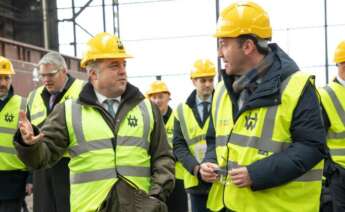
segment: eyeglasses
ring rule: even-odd
[[[39,77],[40,79],[47,78],[52,78],[56,76],[56,74],[61,70],[59,69],[56,69],[52,70],[48,73],[39,73]]]

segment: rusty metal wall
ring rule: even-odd
[[[45,49],[35,46],[23,43],[0,37],[0,55],[6,57],[12,61],[16,74],[14,77],[13,84],[15,93],[26,97],[31,90],[35,88],[38,84],[33,81],[32,72],[35,66],[39,61],[41,57],[50,50]],[[72,56],[63,55],[66,61],[69,71],[71,75],[81,79],[86,79],[87,77],[85,71],[79,67],[80,59]]]

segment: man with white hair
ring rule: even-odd
[[[61,103],[68,99],[75,99],[77,98],[84,83],[83,81],[74,78],[67,73],[67,66],[63,57],[58,52],[49,52],[41,58],[38,64],[39,72],[39,77],[43,85],[30,93],[28,98],[27,109],[27,115],[32,124],[40,128],[57,103]],[[69,171],[68,166],[69,158],[64,155],[55,165],[48,169],[35,171],[33,175],[34,193],[34,212],[45,212],[47,211],[54,212],[62,211],[60,212],[70,211],[69,196]]]

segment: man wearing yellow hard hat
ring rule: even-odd
[[[323,109],[323,115],[325,122],[325,126],[327,130],[327,145],[330,154],[325,163],[325,167],[326,185],[329,189],[331,195],[333,211],[338,212],[345,211],[345,134],[345,41],[341,41],[338,45],[335,51],[334,60],[338,70],[337,75],[333,82],[324,87],[319,89]]]
[[[310,212],[319,210],[323,165],[325,134],[322,122],[320,107],[314,83],[314,76],[301,72],[295,62],[275,43],[269,43],[272,36],[272,30],[268,14],[262,7],[253,2],[235,2],[226,7],[221,13],[217,23],[217,29],[215,35],[218,39],[219,45],[218,53],[224,65],[223,76],[223,81],[217,85],[212,104],[210,128],[206,137],[208,148],[205,162],[201,165],[200,174],[205,181],[213,182],[209,195],[207,206],[211,211],[221,211],[254,212],[299,211]]]
[[[16,151],[13,144],[13,137],[16,131],[18,124],[20,110],[25,110],[26,100],[18,95],[15,95],[12,85],[13,76],[15,73],[12,64],[9,59],[0,56],[0,189],[0,211],[7,211],[20,212],[24,201],[26,191],[27,192],[31,193],[31,191],[27,185],[28,173],[26,167],[16,155]]]
[[[209,115],[214,87],[213,83],[216,72],[214,64],[210,60],[206,59],[207,60],[199,60],[195,61],[190,76],[195,89],[189,96],[185,102],[178,105],[175,112],[175,118],[173,142],[173,149],[178,161],[181,162],[186,171],[184,173],[184,186],[190,197],[192,212],[200,212],[207,211],[206,206],[206,202],[210,186],[210,184],[203,181],[198,174],[201,163],[204,159],[206,151],[206,145],[205,136],[210,122]]]
[[[20,158],[27,164],[35,169],[49,167],[62,157],[64,153],[68,152],[71,158],[69,163],[71,190],[71,212],[88,211],[129,211],[166,212],[167,208],[164,202],[173,189],[174,183],[174,170],[175,162],[166,138],[165,128],[157,106],[153,104],[134,86],[127,81],[126,64],[126,59],[131,57],[126,51],[123,45],[117,36],[104,32],[96,35],[87,42],[87,49],[81,61],[81,66],[86,68],[90,80],[83,88],[77,100],[68,100],[57,106],[40,129],[33,129],[25,118],[25,114],[21,114],[21,122],[19,126],[21,134],[15,142]]]
[[[174,115],[172,110],[169,104],[171,94],[167,86],[164,82],[160,80],[156,80],[150,84],[149,89],[146,94],[151,101],[157,105],[163,117],[163,122],[164,120],[168,141],[169,144],[172,148],[172,143],[174,124]],[[184,189],[183,180],[184,169],[180,163],[176,161],[175,171],[175,175],[176,179],[175,183],[175,187],[173,191],[167,200],[168,212],[188,212],[188,204],[187,195]]]

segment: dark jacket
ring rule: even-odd
[[[175,117],[174,124],[173,146],[173,150],[176,157],[178,161],[180,161],[186,170],[188,171],[193,175],[193,171],[196,166],[200,164],[199,163],[189,150],[187,143],[184,137],[181,128],[180,123]],[[199,115],[196,103],[196,90],[194,90],[187,99],[186,103],[191,109],[198,123],[198,125],[202,128],[204,125]],[[200,177],[201,176],[197,176],[199,180],[199,185],[188,189],[186,190],[190,193],[208,193],[209,190],[211,185],[212,184],[204,182]]]
[[[261,160],[259,160],[247,166],[250,177],[253,183],[251,188],[254,190],[260,190],[278,186],[290,181],[302,175],[323,159],[325,152],[325,139],[326,137],[322,121],[319,103],[315,87],[311,83],[307,83],[301,96],[294,112],[290,129],[292,137],[292,143],[286,150]],[[273,63],[268,69],[262,80],[243,107],[239,112],[237,102],[238,95],[233,91],[232,86],[235,77],[223,74],[225,85],[232,102],[234,110],[233,115],[235,122],[243,111],[256,108],[273,106],[280,104],[281,96],[281,83],[289,76],[299,70],[295,62],[281,49],[275,44],[269,44],[272,51],[270,54],[274,54],[274,59]],[[211,124],[206,137],[208,148],[205,161],[216,162],[215,145],[215,133],[214,126]]]
[[[65,104],[58,104],[46,121],[41,130],[45,136],[45,141],[29,146],[24,144],[19,135],[15,138],[16,146],[20,158],[30,167],[36,169],[48,167],[54,165],[56,161],[60,159],[70,144],[68,132],[66,128],[65,111]],[[154,128],[151,137],[150,149],[152,174],[151,179],[152,185],[149,194],[163,200],[165,200],[172,190],[174,185],[174,159],[167,141],[164,125],[162,118],[157,107],[153,105],[154,121]],[[83,87],[78,100],[79,104],[91,106],[100,111],[108,126],[116,132],[119,128],[119,124],[126,114],[141,101],[145,98],[136,87],[128,83],[125,93],[121,97],[121,101],[115,119],[112,119],[111,115],[97,102],[97,98],[92,85],[89,83]],[[108,196],[108,200],[115,196],[116,192],[114,188]],[[116,152],[116,141],[114,137],[113,142],[113,146]],[[122,190],[121,193],[130,191]]]
[[[8,200],[12,199],[23,198],[25,195],[25,188],[28,178],[28,173],[27,171],[17,170],[0,170],[0,200]],[[1,99],[0,102],[0,113],[4,107],[13,96],[14,95],[13,88],[11,85],[7,97],[2,101]]]
[[[171,115],[173,115],[173,112],[170,106],[168,106],[168,108],[167,112],[163,115],[163,120],[165,125],[167,123]]]

